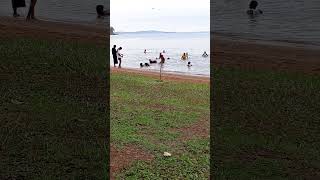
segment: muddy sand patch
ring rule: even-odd
[[[153,155],[138,147],[133,145],[128,145],[121,149],[116,148],[114,145],[111,145],[110,152],[110,165],[111,179],[115,179],[115,175],[119,172],[125,168],[130,166],[133,162],[138,160],[143,161],[151,161],[155,158],[154,157]]]
[[[179,132],[182,134],[179,140],[185,141],[195,138],[193,137],[206,138],[210,136],[210,129],[209,120],[205,118],[206,119],[202,119],[188,126],[177,128],[172,129],[172,131]]]

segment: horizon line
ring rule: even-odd
[[[147,32],[154,32],[169,33],[191,33],[198,32],[196,33],[204,32],[209,33],[210,31],[211,30],[207,31],[169,31],[153,30],[139,30],[137,31],[115,31],[115,33],[132,33]]]

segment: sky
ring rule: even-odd
[[[110,3],[111,25],[117,32],[123,31],[127,32],[142,31],[152,30],[172,32],[187,32],[210,31],[210,0],[111,0]]]

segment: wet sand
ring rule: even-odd
[[[52,22],[40,20],[32,21],[27,21],[23,18],[0,17],[0,37],[28,37],[46,39],[70,40],[74,41],[85,42],[91,42],[101,44],[107,44],[109,41],[109,29],[106,24],[106,27],[81,24],[74,24],[59,22]]]
[[[186,75],[180,74],[176,74],[165,72],[163,72],[161,78],[162,80],[177,81],[183,82],[183,81],[187,82],[200,83],[210,83],[210,78],[208,77],[198,76]],[[124,73],[133,74],[142,75],[150,77],[159,79],[160,81],[160,74],[159,72],[151,71],[141,70],[126,68],[113,68],[112,66],[111,71],[111,73]]]
[[[211,40],[215,39],[214,40],[213,45],[211,41],[211,53],[212,51],[211,60],[211,65],[215,67],[236,67],[241,69],[250,70],[268,70],[277,71],[305,73],[310,74],[320,74],[320,48],[307,46],[299,45],[299,47],[293,44],[273,43],[265,43],[257,41],[251,40],[234,40],[217,36],[211,36]]]

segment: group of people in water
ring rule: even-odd
[[[149,63],[140,63],[140,67],[147,67],[151,65],[149,64],[157,63],[157,59],[160,59],[160,64],[161,64],[165,63],[165,59],[163,53],[165,53],[165,50],[163,50],[163,52],[159,54],[159,58],[156,58],[156,60],[153,60],[149,59]],[[186,60],[190,59],[189,58],[188,52],[184,52],[181,57],[181,60]],[[202,57],[208,57],[208,55],[205,50],[204,53],[203,52]],[[188,61],[187,66],[189,67],[193,66],[192,65],[190,61]],[[147,52],[146,48],[144,51],[145,55]],[[166,59],[170,59],[169,57]]]
[[[121,53],[122,47],[117,48],[117,47],[115,44],[112,49],[112,53],[114,66],[115,68],[118,63],[118,68],[121,68],[122,58],[123,60],[123,54]],[[164,54],[166,53],[164,49],[160,54],[159,52],[159,56],[158,58],[157,56],[155,60],[149,59],[149,62],[142,63],[142,62],[139,64],[141,68],[144,67],[148,67],[152,64],[157,64],[159,60],[159,64],[163,65],[165,62],[165,61],[170,59],[169,57],[165,58]],[[188,54],[187,52],[183,53],[181,60],[185,60],[189,59]],[[205,50],[204,53],[203,52],[202,57],[208,57],[208,55]],[[187,67],[191,67],[192,65],[190,61],[188,61],[187,66]],[[147,50],[145,48],[144,53],[145,54],[147,54]]]

